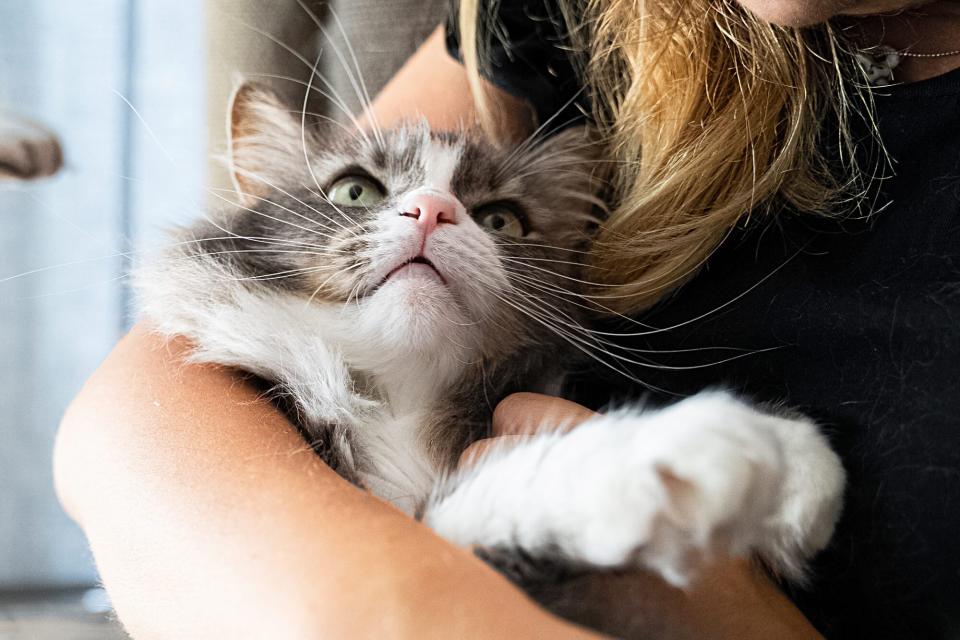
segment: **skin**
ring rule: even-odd
[[[936,53],[960,50],[960,2],[950,0],[933,2],[925,1],[904,2],[900,0],[738,0],[739,4],[766,21],[787,26],[808,26],[832,19],[845,30],[852,39],[865,48],[883,44],[902,51],[907,50],[919,53]],[[896,82],[917,82],[940,75],[960,66],[960,55],[929,58],[903,57],[895,71]]]
[[[598,638],[548,614],[467,551],[456,548],[384,503],[350,486],[312,455],[281,414],[229,369],[185,364],[186,343],[165,343],[141,323],[115,348],[74,401],[61,423],[55,454],[56,485],[64,507],[85,531],[120,618],[135,638],[353,638],[509,637]],[[688,592],[677,591],[645,573],[625,577],[671,638],[819,638],[807,621],[761,572],[744,559],[719,559]],[[439,29],[386,87],[371,109],[382,126],[419,113],[440,129],[475,119],[464,70],[447,55]],[[495,435],[522,438],[545,416],[570,425],[589,417],[589,410],[555,398],[522,394],[504,400],[495,413]],[[832,13],[817,2],[818,14],[796,10],[798,2],[743,2],[749,8],[787,21],[812,20]],[[514,114],[515,135],[530,129],[529,107],[491,88],[506,114]],[[467,463],[482,454],[485,443],[479,443],[464,457]]]

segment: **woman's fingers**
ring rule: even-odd
[[[510,448],[529,438],[531,436],[523,435],[508,435],[506,436],[486,438],[477,441],[468,446],[460,456],[459,467],[464,468],[469,467],[475,464],[485,455],[494,448]]]
[[[492,429],[494,437],[482,439],[471,444],[460,456],[460,468],[471,466],[492,449],[502,447],[509,448],[527,439],[537,432],[547,430],[568,431],[593,416],[594,412],[574,402],[555,397],[532,393],[516,393],[505,398],[494,411]]]
[[[555,430],[568,431],[596,414],[589,409],[572,401],[546,395],[531,393],[516,393],[509,396],[499,403],[494,412],[493,419],[493,436],[518,435],[531,435],[543,430]]]

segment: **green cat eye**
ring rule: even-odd
[[[483,207],[477,212],[476,217],[478,224],[484,228],[497,233],[511,237],[519,238],[525,235],[526,231],[520,218],[515,212],[505,205],[494,204]]]
[[[383,201],[386,196],[381,186],[373,180],[367,177],[359,175],[349,175],[338,179],[329,189],[326,195],[331,202],[337,205],[356,207],[370,207]]]

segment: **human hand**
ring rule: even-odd
[[[793,640],[811,640],[822,638],[802,614],[783,594],[762,568],[750,558],[720,556],[703,568],[697,579],[685,589],[674,587],[655,574],[639,569],[603,574],[610,583],[605,585],[635,603],[631,619],[651,636],[681,640],[710,637],[725,640],[774,637]],[[461,466],[474,465],[489,449],[514,446],[545,430],[570,431],[597,414],[579,404],[559,398],[533,393],[516,393],[505,398],[495,409],[492,427],[493,436],[473,443],[461,456]]]
[[[595,415],[593,411],[577,403],[560,398],[541,394],[524,392],[512,394],[499,403],[494,412],[492,427],[493,436],[473,443],[462,453],[460,460],[460,467],[469,466],[475,463],[492,448],[511,447],[542,431],[569,431]]]

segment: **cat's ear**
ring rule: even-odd
[[[230,99],[227,125],[229,170],[236,190],[243,204],[249,206],[271,190],[271,185],[303,167],[301,124],[292,111],[274,91],[260,84],[244,81],[236,86]]]

